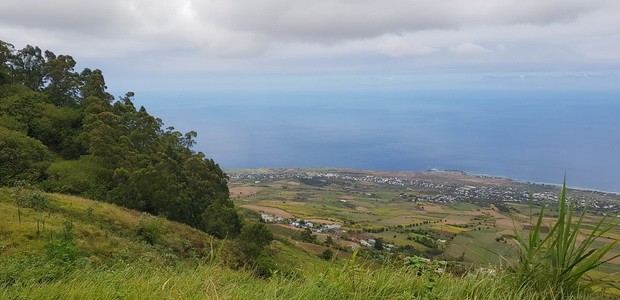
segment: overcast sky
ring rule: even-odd
[[[78,63],[77,72],[85,67],[102,69],[111,92],[116,96],[135,91],[137,104],[143,104],[153,113],[181,130],[195,129],[214,145],[206,152],[228,165],[240,166],[238,157],[249,156],[257,145],[246,145],[257,125],[266,121],[257,119],[242,130],[229,129],[247,120],[243,115],[208,124],[209,113],[217,115],[219,103],[252,101],[263,105],[267,102],[316,99],[332,101],[342,95],[379,95],[403,92],[410,99],[409,91],[451,99],[467,98],[469,91],[495,99],[514,95],[513,91],[534,93],[536,99],[568,99],[574,95],[588,100],[600,91],[611,101],[620,95],[620,0],[52,0],[0,0],[0,39],[13,44],[19,49],[30,43],[60,54],[71,54]],[[292,119],[273,128],[288,128],[298,120]],[[281,116],[267,113],[268,118],[276,119]]]
[[[381,73],[434,72],[617,72],[620,65],[620,1],[614,0],[301,0],[131,0],[127,1],[115,0],[2,0],[0,4],[0,38],[19,47],[34,44],[58,53],[72,54],[79,62],[111,68],[113,72],[157,73],[190,72],[209,74],[256,74],[377,72]]]

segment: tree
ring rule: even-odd
[[[273,234],[264,223],[256,222],[251,222],[242,227],[238,240],[247,243],[251,243],[256,245],[262,248],[268,245],[273,239]]]
[[[197,132],[180,133],[171,127],[164,129],[162,120],[149,114],[143,106],[136,110],[133,91],[116,100],[108,92],[101,70],[84,69],[80,74],[74,71],[77,62],[69,55],[57,55],[50,51],[43,51],[38,47],[29,45],[17,52],[11,44],[0,41],[0,159],[0,184],[11,184],[14,179],[26,179],[36,181],[48,191],[73,193],[114,203],[169,218],[206,231],[220,238],[239,236],[242,226],[242,221],[229,198],[226,175],[217,164],[202,153],[193,151]]]
[[[1,40],[0,41],[0,85],[6,84],[11,82],[11,75],[12,67],[10,63],[14,58],[14,46]]]
[[[17,180],[21,180],[36,181],[40,180],[51,158],[51,154],[45,146],[39,141],[29,137],[22,133],[10,130],[0,126],[0,184],[5,185],[13,184]]]
[[[241,230],[242,235],[244,229],[241,228],[241,220],[233,205],[220,201],[216,201],[206,209],[202,215],[203,224],[202,229],[206,232],[219,238],[223,238],[227,237],[232,238],[236,237]],[[244,226],[246,232],[244,237],[240,237],[239,239],[250,238],[249,232],[260,230],[253,227],[245,228]]]
[[[375,238],[375,242],[373,246],[375,250],[379,250],[379,251],[384,249],[383,244],[383,242],[381,238],[377,238],[376,240]]]
[[[304,242],[312,243],[316,242],[316,235],[312,234],[312,231],[308,228],[304,228],[299,234],[299,239]]]
[[[38,91],[43,87],[44,81],[43,79],[44,75],[43,67],[45,64],[45,59],[40,48],[27,45],[26,47],[20,50],[12,57],[11,64],[13,68],[13,77],[15,81],[24,85],[34,91]]]
[[[80,93],[83,100],[89,97],[96,97],[103,100],[107,100],[109,102],[113,101],[114,97],[110,93],[106,92],[107,87],[105,81],[102,71],[98,69],[92,70],[86,67],[80,74],[80,80],[82,81],[82,85],[80,89]]]
[[[45,51],[45,56],[47,61],[43,66],[44,81],[47,85],[43,90],[50,96],[51,102],[58,106],[74,106],[77,104],[79,91],[81,82],[78,74],[73,71],[76,64],[75,60],[71,56],[65,55],[56,56],[52,51]]]
[[[254,269],[255,273],[260,276],[267,277],[275,266],[266,253],[265,248],[273,239],[273,235],[264,223],[256,222],[251,222],[244,225],[237,239],[230,243],[226,243],[227,246],[222,258],[230,267],[237,268],[249,267]]]

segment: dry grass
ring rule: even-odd
[[[254,195],[258,193],[264,189],[264,188],[260,187],[244,186],[240,186],[238,187],[234,187],[230,188],[229,193],[230,191],[230,196],[234,198],[247,197]]]
[[[278,208],[266,206],[252,205],[249,204],[245,205],[241,205],[239,206],[256,212],[268,214],[274,216],[286,218],[292,218],[296,217],[292,214],[284,210]]]

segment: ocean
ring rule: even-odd
[[[232,91],[184,95],[182,99],[168,95],[153,98],[146,105],[149,111],[180,130],[196,130],[198,135],[196,150],[202,151],[226,169],[270,167],[275,168],[304,167],[335,167],[374,170],[423,171],[430,169],[462,170],[470,173],[503,176],[523,181],[558,184],[562,182],[565,172],[570,186],[620,193],[620,98],[614,93],[545,91],[521,92],[450,92],[364,91],[349,91],[306,92]]]

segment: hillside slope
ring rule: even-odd
[[[0,252],[1,256],[32,255],[39,255],[44,252],[51,241],[63,238],[70,226],[71,235],[76,247],[80,249],[81,255],[88,256],[88,260],[107,262],[116,258],[123,260],[146,257],[150,259],[163,261],[165,257],[164,253],[169,253],[179,257],[205,256],[212,245],[217,244],[217,240],[203,232],[183,224],[159,218],[115,205],[73,196],[57,194],[46,194],[31,190],[11,188],[0,188]],[[127,257],[118,256],[123,252]]]
[[[338,257],[330,262],[321,260],[283,240],[272,241],[268,251],[274,258],[274,268],[278,270],[268,279],[261,279],[249,270],[231,270],[222,260],[226,243],[185,225],[113,205],[72,196],[42,193],[22,188],[0,188],[0,299],[473,299],[539,299],[546,296],[514,288],[508,273],[479,272],[462,278],[445,273],[441,275],[424,269],[404,267],[387,262],[381,266],[359,259]],[[590,299],[593,295],[582,295],[573,299]]]

